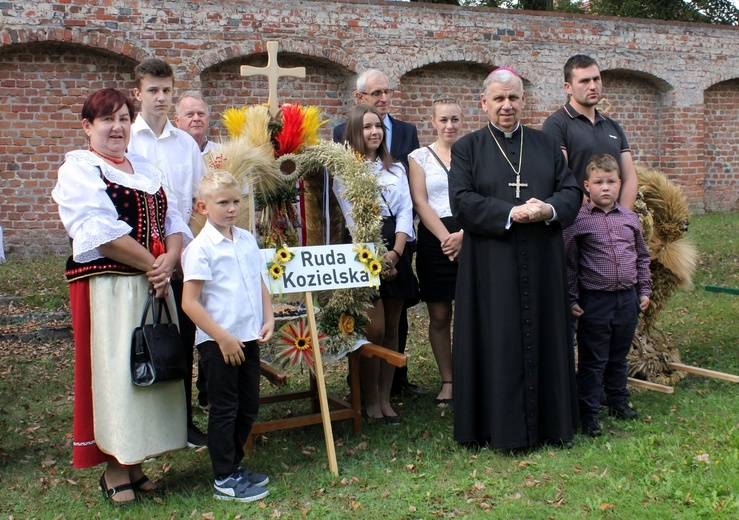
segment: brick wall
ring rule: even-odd
[[[522,73],[528,91],[524,122],[536,127],[565,100],[561,67],[569,55],[584,51],[599,60],[611,115],[623,125],[638,162],[661,169],[682,186],[694,211],[739,209],[739,28],[474,8],[361,0],[339,2],[275,0],[269,3],[128,0],[96,6],[84,0],[44,1],[0,1],[0,222],[5,234],[5,250],[13,256],[67,251],[67,239],[49,195],[65,152],[85,145],[78,114],[87,94],[106,85],[131,90],[133,67],[150,54],[166,58],[176,69],[178,90],[201,88],[217,114],[227,107],[267,101],[267,82],[262,78],[241,78],[240,65],[266,65],[266,40],[280,41],[279,65],[307,67],[306,79],[281,79],[278,91],[281,100],[320,105],[330,121],[322,133],[327,138],[352,104],[354,74],[370,66],[385,70],[396,90],[393,114],[418,125],[422,145],[435,140],[429,123],[431,99],[454,96],[463,104],[469,131],[485,123],[478,103],[482,78],[493,66],[510,65]]]
[[[705,185],[705,210],[720,210],[735,209],[737,205],[737,188],[739,184],[739,169],[736,164],[739,151],[739,79],[720,83],[705,91],[704,117],[706,122],[704,126],[704,163],[707,174]]]

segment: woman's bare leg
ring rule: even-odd
[[[429,338],[434,356],[440,373],[442,384],[441,389],[437,397],[440,400],[452,399],[452,364],[451,341],[452,301],[447,302],[429,302],[427,305],[430,319],[429,326]]]

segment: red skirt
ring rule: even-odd
[[[106,454],[99,450],[95,441],[94,431],[92,394],[91,335],[89,279],[85,278],[69,283],[70,299],[75,349],[74,415],[73,424],[73,467],[78,468],[85,468],[94,466],[115,459],[110,455]]]

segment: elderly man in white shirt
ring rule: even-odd
[[[174,121],[177,128],[186,132],[195,140],[203,156],[210,152],[218,149],[220,145],[208,139],[208,135],[210,127],[210,109],[202,94],[196,91],[186,91],[179,99],[176,105],[176,115]]]

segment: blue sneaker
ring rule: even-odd
[[[230,476],[223,480],[216,479],[213,486],[215,491],[214,498],[221,500],[225,500],[241,502],[250,502],[262,499],[268,495],[269,491],[261,487],[256,486],[250,482],[239,473],[235,472]]]
[[[271,481],[267,475],[255,473],[247,469],[242,466],[239,466],[236,471],[237,473],[241,474],[244,478],[255,486],[260,487],[264,487]]]

